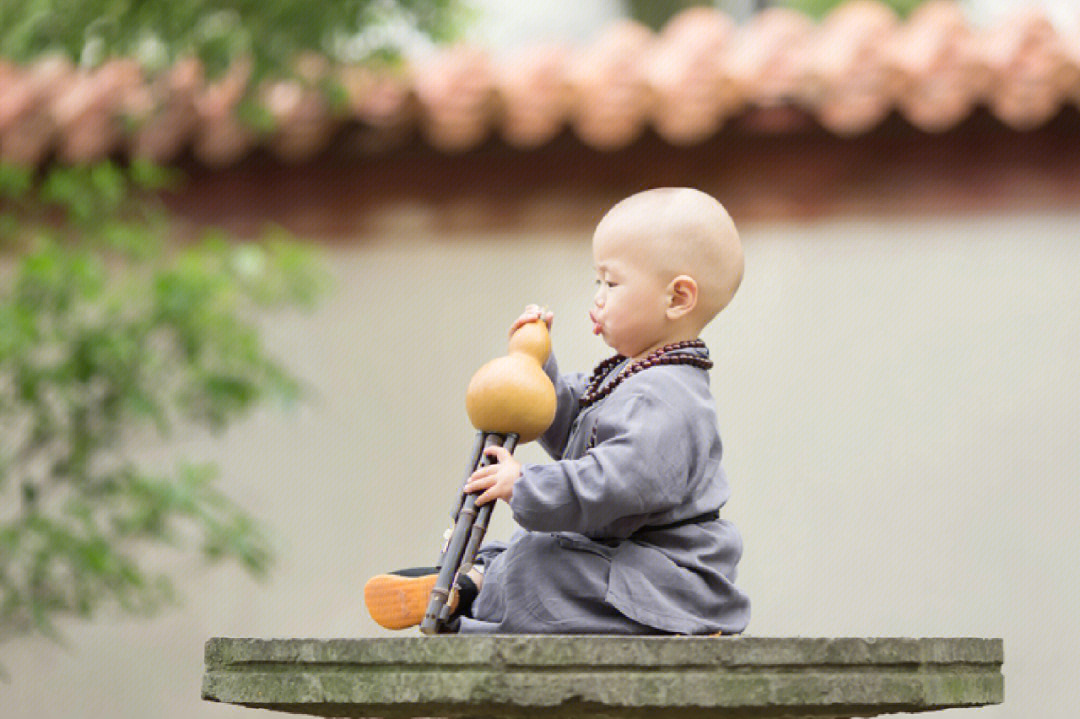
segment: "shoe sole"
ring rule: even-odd
[[[424,617],[432,590],[437,580],[436,574],[417,577],[384,574],[373,577],[366,582],[364,589],[365,604],[372,619],[381,626],[388,629],[402,629],[421,624]]]

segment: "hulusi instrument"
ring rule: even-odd
[[[473,375],[466,392],[466,410],[471,422],[478,432],[470,457],[465,479],[478,469],[494,462],[483,450],[499,445],[512,454],[518,444],[535,440],[550,426],[557,408],[554,387],[542,368],[550,353],[550,338],[546,324],[541,319],[520,326],[510,338],[507,355],[487,362]],[[450,596],[458,575],[471,569],[488,526],[494,502],[476,507],[476,494],[467,494],[461,489],[451,514],[453,523],[444,544],[438,564],[439,570],[420,629],[425,634],[445,633],[450,617]]]

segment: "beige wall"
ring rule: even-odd
[[[1067,718],[1078,708],[1080,539],[1074,518],[1080,505],[1080,371],[1080,214],[908,220],[744,225],[748,275],[737,299],[705,336],[718,362],[712,374],[734,497],[724,512],[740,525],[747,546],[739,579],[754,599],[754,635],[975,635],[1005,637],[1006,705],[942,716]],[[540,301],[556,311],[554,343],[564,368],[587,368],[606,354],[584,321],[592,290],[587,228],[550,235],[482,233],[442,240],[410,234],[337,243],[326,251],[340,287],[317,315],[283,317],[267,325],[267,340],[313,388],[313,400],[289,415],[267,410],[218,440],[194,438],[182,448],[189,456],[219,460],[231,491],[275,527],[282,556],[270,582],[256,584],[234,569],[203,570],[183,562],[185,607],[152,622],[123,620],[71,627],[69,651],[39,641],[7,644],[1,660],[12,676],[0,689],[0,716],[40,719],[85,716],[184,718],[253,716],[249,711],[199,701],[203,641],[210,636],[365,636],[387,634],[367,619],[359,597],[363,580],[381,569],[432,562],[472,437],[463,412],[463,389],[474,368],[504,350],[505,328],[525,302]],[[495,534],[511,531],[504,505],[496,513]],[[528,445],[518,455],[538,462],[540,451]]]

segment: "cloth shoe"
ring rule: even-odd
[[[438,578],[438,567],[412,567],[374,576],[366,582],[364,589],[365,604],[372,619],[381,626],[390,629],[402,629],[418,625],[422,622],[429,603],[431,592]],[[468,614],[479,591],[472,579],[464,574],[459,574],[455,584],[458,602],[452,616]]]

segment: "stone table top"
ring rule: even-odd
[[[1003,700],[1003,640],[972,638],[832,638],[542,636],[441,636],[394,638],[338,639],[260,639],[214,638],[207,641],[202,696],[207,700],[302,714],[350,717],[572,717],[674,719],[706,717],[850,717],[997,704]]]

